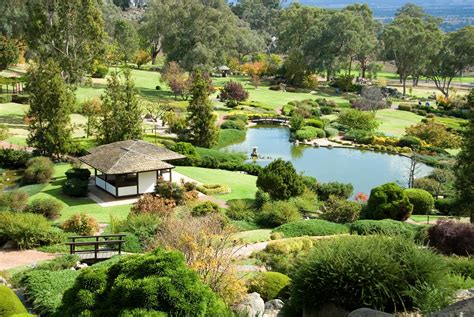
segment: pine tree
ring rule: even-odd
[[[188,107],[189,114],[187,119],[189,126],[189,134],[187,138],[192,144],[199,146],[209,148],[217,143],[218,136],[218,132],[216,124],[216,117],[213,111],[212,103],[209,99],[210,89],[210,83],[201,72],[197,72],[193,76],[192,86],[191,90],[192,98]]]
[[[136,89],[129,69],[125,69],[123,75],[124,80],[122,83],[117,72],[113,72],[108,80],[105,94],[101,96],[102,104],[101,114],[102,118],[98,126],[98,138],[100,143],[105,144],[124,140],[137,139],[141,137],[141,128],[142,122],[137,90]]]
[[[29,135],[27,141],[28,145],[36,148],[42,155],[59,157],[62,154],[67,153],[70,144],[72,132],[70,118],[71,110],[75,100],[74,94],[61,75],[61,70],[58,64],[54,61],[49,59],[30,70],[27,76],[27,87],[30,97],[30,106],[27,116],[30,121],[29,128]]]
[[[474,90],[473,88],[468,96],[468,103],[471,109],[471,113],[469,123],[465,129],[462,145],[462,149],[457,158],[457,163],[455,167],[456,177],[455,187],[458,194],[460,204],[466,212],[470,214],[470,222],[474,224],[474,146]]]

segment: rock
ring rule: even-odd
[[[76,263],[75,269],[82,269],[88,267],[88,264],[86,263],[78,263],[77,265]]]
[[[233,310],[241,316],[244,317],[263,317],[265,309],[265,304],[263,300],[258,293],[254,292],[246,295],[242,301],[237,304],[233,306]]]
[[[10,284],[8,282],[4,277],[0,276],[0,285],[4,285],[7,286]]]
[[[474,297],[471,297],[471,298],[463,300],[459,302],[453,304],[438,312],[428,315],[431,317],[463,317],[474,316]]]
[[[278,317],[282,315],[280,313],[283,307],[284,303],[279,299],[273,299],[275,300],[271,300],[265,303],[265,309],[263,317]]]
[[[473,298],[474,296],[474,288],[470,288],[472,289],[462,290],[458,291],[455,296],[455,302],[461,301],[467,299]]]
[[[349,313],[348,317],[393,317],[394,315],[367,308],[362,308],[355,310],[350,313]]]

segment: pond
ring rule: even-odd
[[[9,170],[4,169],[0,168],[0,192],[7,190],[11,190],[17,187],[17,183],[20,178],[22,177],[23,171]]]
[[[298,172],[314,177],[321,182],[330,182],[334,181],[346,183],[351,183],[354,187],[354,194],[361,192],[369,194],[371,189],[379,185],[389,182],[396,182],[406,187],[408,180],[410,160],[403,156],[344,148],[317,148],[300,145],[296,146],[289,142],[289,129],[282,127],[270,127],[266,126],[248,129],[245,141],[225,147],[222,151],[237,152],[243,152],[249,155],[254,147],[258,147],[258,152],[261,157],[256,163],[263,166],[267,165],[273,160],[279,158],[292,162]],[[419,164],[417,170],[416,177],[422,177],[428,175],[433,169],[425,164]]]

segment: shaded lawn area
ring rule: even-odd
[[[381,123],[378,128],[378,132],[381,132],[391,136],[402,137],[405,133],[405,129],[410,126],[414,125],[420,122],[424,117],[407,111],[394,110],[390,109],[378,110],[376,114],[376,119]]]
[[[19,104],[15,103],[0,103],[0,122],[9,125],[24,125],[23,118],[25,114],[29,107],[28,105]]]
[[[30,201],[32,200],[44,198],[55,198],[62,202],[64,206],[60,217],[55,221],[62,222],[74,214],[82,212],[94,217],[99,222],[108,223],[110,220],[110,213],[121,219],[126,218],[132,205],[126,205],[107,207],[102,207],[89,198],[75,198],[62,194],[62,185],[66,179],[64,174],[71,166],[65,163],[55,164],[55,170],[54,179],[48,184],[41,184],[24,186],[20,189],[30,193]]]
[[[427,221],[427,215],[411,215],[410,218],[416,222],[422,223],[426,223]],[[429,215],[429,218],[430,222],[434,220],[444,219],[450,217],[445,216],[431,215]]]
[[[228,194],[214,195],[214,197],[226,201],[234,199],[254,199],[257,190],[256,185],[256,176],[249,175],[237,172],[214,169],[184,166],[176,166],[176,171],[195,180],[203,183],[222,184],[228,185],[231,189],[231,193]]]

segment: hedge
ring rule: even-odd
[[[406,238],[413,239],[422,239],[423,232],[426,227],[389,219],[385,219],[383,220],[360,220],[356,221],[351,224],[349,229],[351,234],[366,235],[378,235],[376,234],[391,236],[402,236]]]
[[[300,220],[285,224],[273,229],[272,233],[278,232],[283,234],[286,237],[315,236],[323,236],[349,233],[349,228],[345,225],[335,223],[323,220],[317,219],[313,219],[309,220]]]
[[[19,299],[13,291],[8,287],[4,285],[0,285],[0,316],[4,316],[6,317],[18,314],[27,314],[27,310]]]
[[[201,192],[207,195],[212,195],[230,193],[231,191],[230,187],[226,185],[222,184],[201,184],[203,185],[198,185],[196,189]]]

